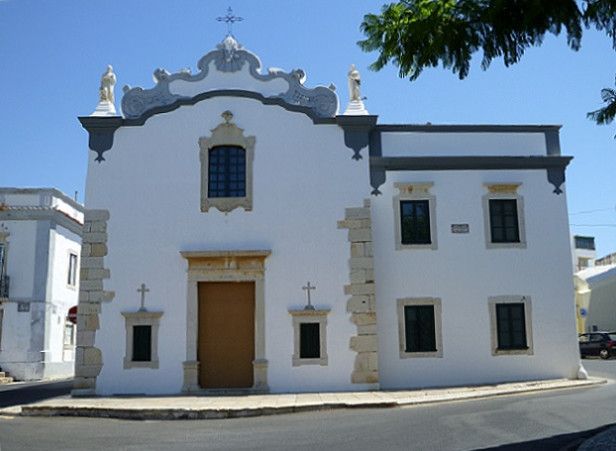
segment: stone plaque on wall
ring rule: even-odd
[[[461,233],[469,233],[470,229],[468,224],[451,224],[451,232],[460,234]]]
[[[29,312],[30,310],[30,302],[18,302],[18,312]]]

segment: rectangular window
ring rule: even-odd
[[[68,278],[67,282],[69,286],[74,286],[76,285],[77,277],[77,255],[70,252],[69,257]]]
[[[245,150],[237,146],[218,146],[209,150],[208,187],[208,197],[242,197],[246,196],[246,163]]]
[[[517,199],[489,199],[489,211],[491,238],[492,243],[520,243],[517,203]]]
[[[69,347],[74,345],[75,335],[75,328],[73,324],[69,321],[67,320],[65,324],[64,331],[64,342],[63,340],[64,345]]]
[[[498,350],[521,350],[528,349],[526,336],[525,309],[523,303],[503,303],[501,304],[496,304],[496,318],[497,328]]]
[[[436,352],[435,318],[434,305],[406,305],[404,309],[405,339],[405,352]]]
[[[430,217],[429,200],[402,200],[400,204],[401,243],[406,245],[409,244],[431,244]]]
[[[594,237],[579,236],[575,235],[574,238],[575,244],[575,248],[579,249],[594,250],[595,250],[595,246]]]
[[[320,323],[300,323],[300,359],[316,359],[320,358],[320,348],[321,344],[320,335]]]
[[[148,325],[135,325],[133,328],[133,350],[132,361],[137,362],[147,362],[151,361],[151,348],[152,326]]]

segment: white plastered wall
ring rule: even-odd
[[[383,132],[381,136],[383,156],[473,156],[513,156],[546,155],[546,142],[544,133],[496,132],[453,132],[449,133],[421,132]]]
[[[180,250],[228,250],[271,249],[272,253],[266,260],[265,282],[266,356],[269,362],[268,381],[271,392],[358,389],[350,381],[355,353],[349,349],[349,338],[355,334],[355,326],[350,323],[343,286],[349,282],[347,230],[337,230],[337,221],[343,219],[345,207],[361,206],[363,198],[369,195],[367,159],[358,162],[351,159],[352,151],[344,146],[343,130],[335,125],[316,125],[304,114],[290,112],[278,106],[266,106],[253,99],[215,98],[149,118],[144,126],[119,128],[115,135],[113,148],[107,152],[103,163],[94,162],[95,155],[91,151],[86,196],[87,209],[110,209],[108,254],[104,263],[111,271],[111,279],[105,282],[105,289],[115,291],[115,300],[104,306],[95,345],[102,350],[104,367],[97,381],[97,393],[179,393],[182,385],[182,363],[186,358],[186,262],[179,254]],[[200,213],[200,171],[198,139],[222,122],[220,115],[226,109],[234,114],[233,122],[243,129],[246,136],[256,136],[253,211],[235,210],[225,215],[216,210]],[[292,367],[293,341],[292,319],[288,311],[305,305],[305,294],[300,288],[309,280],[318,287],[312,298],[317,307],[330,308],[327,333],[329,365]],[[159,333],[160,370],[140,369],[123,370],[122,362],[125,344],[123,311],[136,311],[139,307],[138,287],[143,281],[151,289],[146,298],[146,307],[153,311],[163,311]]]
[[[50,264],[48,274],[48,299],[45,342],[45,377],[54,377],[69,376],[73,375],[74,349],[70,348],[65,351],[64,344],[64,329],[69,308],[78,304],[79,266],[77,266],[77,283],[73,286],[68,285],[69,254],[73,253],[78,256],[77,265],[79,265],[79,257],[81,248],[80,237],[62,227],[58,226],[50,234],[50,247],[53,251],[50,255]]]
[[[7,274],[10,278],[10,297],[12,302],[3,303],[4,314],[3,318],[2,339],[0,346],[0,367],[9,372],[17,379],[27,378],[25,363],[38,360],[39,354],[33,355],[29,352],[31,347],[31,312],[18,312],[18,300],[32,301],[35,264],[35,252],[37,233],[37,225],[35,221],[3,221],[10,234],[8,240],[9,246],[7,256]]]
[[[373,220],[379,351],[380,380],[382,388],[419,387],[567,377],[575,376],[579,362],[575,324],[566,202],[564,194],[556,195],[547,180],[545,170],[530,171],[462,171],[388,172],[386,184],[381,187],[383,195],[373,200]],[[438,249],[395,250],[392,198],[398,193],[393,187],[394,182],[433,182],[431,192],[436,198]],[[442,301],[443,358],[399,358],[397,323],[396,299],[409,297],[437,297]],[[486,249],[482,198],[486,193],[485,183],[521,183],[517,193],[523,197],[527,247],[520,249]],[[500,295],[530,296],[532,301],[533,356],[491,355],[488,297]],[[469,234],[451,234],[451,224],[469,224]]]

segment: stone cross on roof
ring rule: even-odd
[[[227,25],[227,36],[232,35],[232,27],[235,22],[239,22],[243,21],[243,17],[236,16],[234,15],[231,7],[228,7],[226,16],[217,17],[216,20],[220,22],[225,22]]]

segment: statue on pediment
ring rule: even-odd
[[[112,66],[108,64],[106,72],[102,76],[100,85],[99,92],[100,101],[106,101],[114,103],[114,89],[116,82],[116,75],[114,74]]]
[[[361,96],[360,89],[361,79],[359,71],[357,70],[354,64],[352,64],[349,70],[348,75],[348,81],[350,101],[361,101]]]

